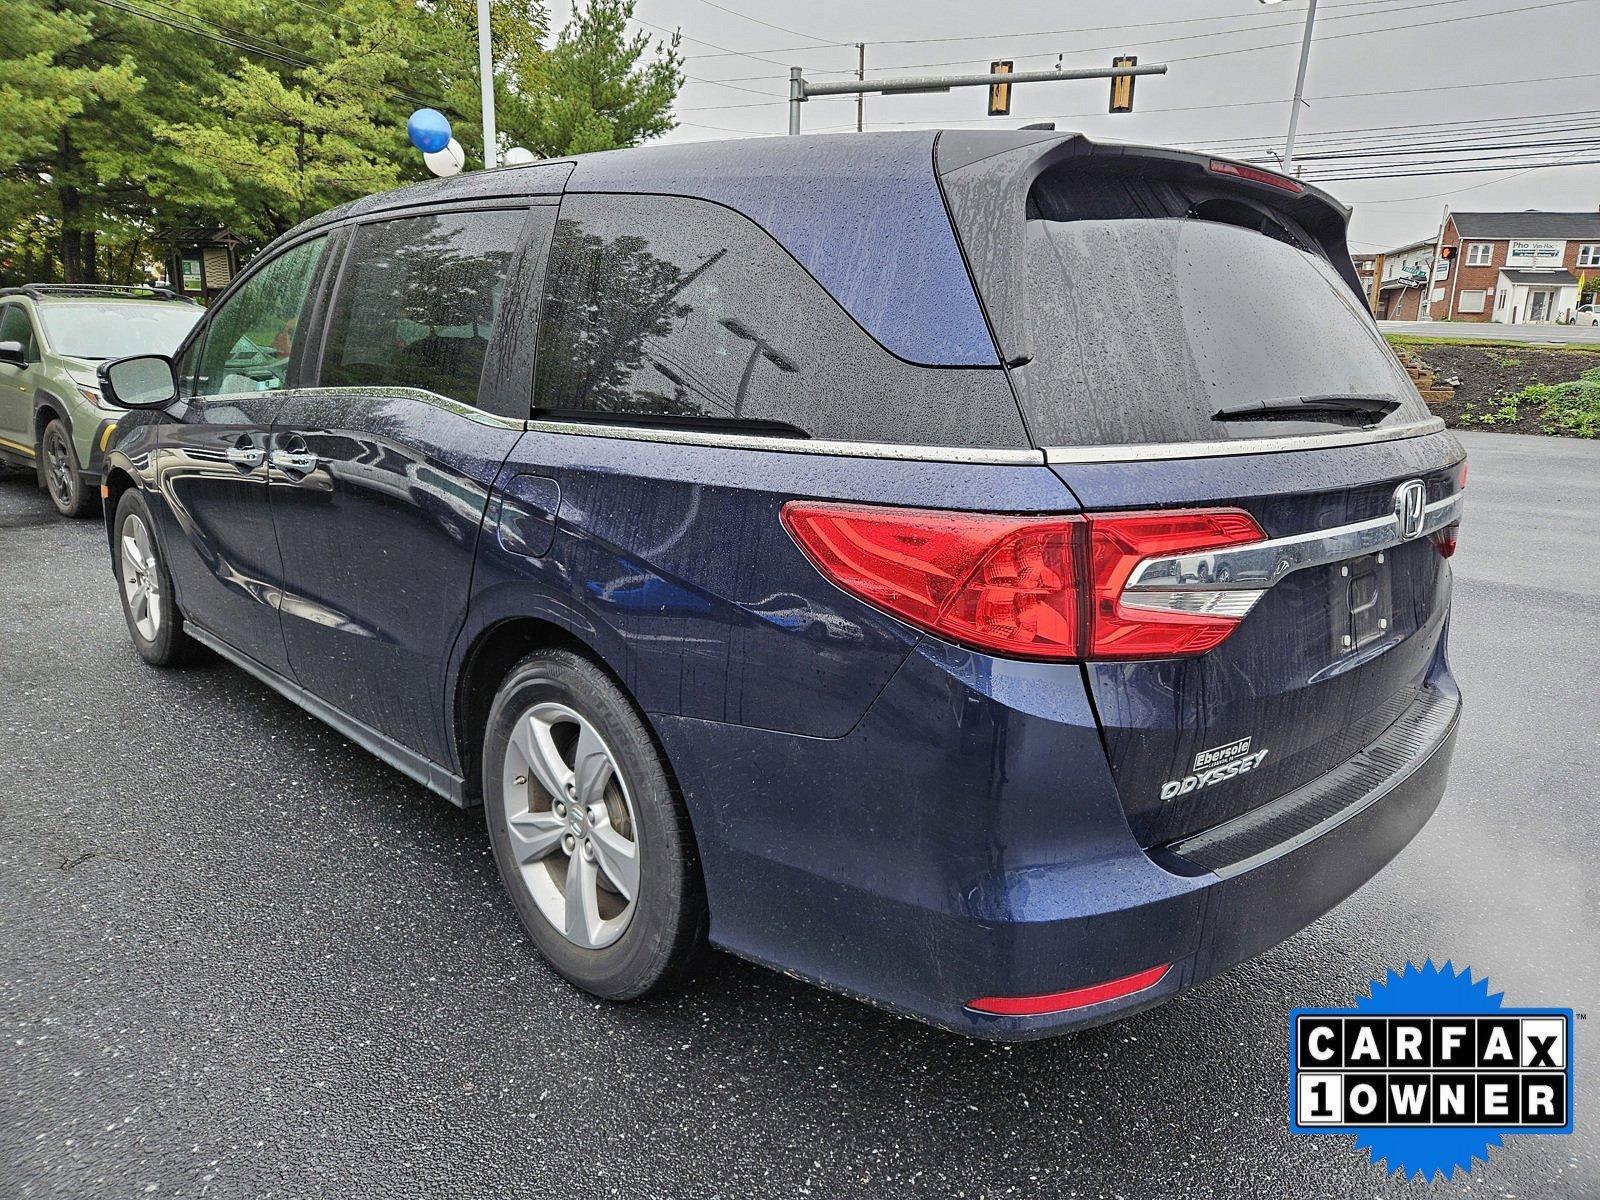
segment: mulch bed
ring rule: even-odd
[[[1455,397],[1449,402],[1430,406],[1430,411],[1444,419],[1449,427],[1460,427],[1462,412],[1470,405],[1480,414],[1491,409],[1495,400],[1534,384],[1556,384],[1576,379],[1587,369],[1600,364],[1600,355],[1590,352],[1524,348],[1518,347],[1412,346],[1413,357],[1434,371],[1437,381],[1456,381]],[[1544,432],[1538,408],[1524,408],[1517,421],[1487,425],[1469,424],[1467,428],[1500,432],[1539,434]]]

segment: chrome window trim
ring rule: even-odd
[[[1342,433],[1301,435],[1202,442],[1137,444],[1075,447],[1046,447],[1044,451],[1046,463],[1107,463],[1256,455],[1304,450],[1329,449],[1415,438],[1445,431],[1446,425],[1442,418],[1430,417],[1407,425],[1347,431]]]
[[[1422,437],[1446,430],[1442,418],[1432,417],[1409,425],[1339,433],[1187,443],[1163,443],[1031,449],[984,448],[790,438],[642,426],[535,419],[523,423],[528,431],[580,436],[774,452],[917,461],[1015,465],[1036,465],[1060,463],[1107,463],[1257,455],[1301,450],[1328,449]]]
[[[1136,567],[1124,589],[1124,598],[1139,607],[1168,607],[1159,599],[1161,593],[1254,592],[1257,596],[1290,573],[1389,550],[1407,541],[1418,540],[1460,520],[1465,492],[1459,491],[1427,505],[1421,530],[1412,539],[1403,538],[1398,512],[1337,527],[1205,552],[1145,559]],[[1137,603],[1141,594],[1153,602],[1148,605]]]
[[[649,427],[536,419],[525,423],[528,431],[627,440],[785,453],[939,462],[1021,465],[1044,465],[1045,454],[1037,449],[974,448],[792,438]]]

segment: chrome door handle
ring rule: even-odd
[[[229,447],[226,451],[225,456],[228,462],[234,465],[250,469],[260,466],[266,458],[266,451],[257,446],[244,445]]]
[[[319,463],[318,456],[310,451],[294,451],[275,449],[270,452],[268,460],[271,466],[284,471],[305,474],[315,470]]]

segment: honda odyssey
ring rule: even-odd
[[[1158,1001],[1292,935],[1360,887],[1411,840],[1442,799],[1460,704],[1445,648],[1465,458],[1377,334],[1346,249],[1347,210],[1301,181],[1226,160],[1038,130],[794,137],[650,147],[475,173],[363,199],[298,226],[257,257],[171,359],[146,355],[101,366],[104,394],[129,408],[106,463],[109,550],[134,647],[150,664],[172,667],[207,646],[457,805],[483,805],[494,856],[523,926],[558,973],[600,997],[632,999],[683,976],[708,944],[970,1035],[1016,1040],[1103,1020]]]

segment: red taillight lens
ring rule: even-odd
[[[1294,179],[1280,174],[1225,160],[1213,159],[1208,166],[1211,172],[1267,185],[1295,194],[1303,193],[1305,187]]]
[[[1129,976],[1107,982],[1049,994],[1012,997],[984,997],[969,1002],[966,1007],[977,1012],[1003,1016],[1034,1016],[1063,1012],[1126,997],[1148,989],[1161,981],[1170,969],[1170,964],[1162,964]]]
[[[782,510],[783,524],[819,570],[842,589],[917,626],[953,641],[1007,656],[1039,659],[1168,657],[1203,653],[1223,641],[1240,623],[1237,616],[1154,610],[1122,604],[1122,590],[1139,561],[1153,556],[1202,551],[1261,539],[1264,535],[1246,512],[1227,510],[1037,518],[790,501]]]
[[[1262,540],[1265,536],[1249,514],[1239,510],[1198,510],[1097,516],[1090,519],[1094,611],[1089,656],[1095,658],[1149,658],[1200,654],[1216,646],[1238,626],[1239,618],[1219,615],[1153,611],[1123,605],[1123,590],[1138,563],[1147,558],[1215,549]]]
[[[791,502],[782,509],[783,524],[821,572],[840,587],[912,624],[969,645],[1022,657],[1069,658],[1078,655],[1080,622],[1072,552],[1081,517],[1037,518],[846,505]]]

